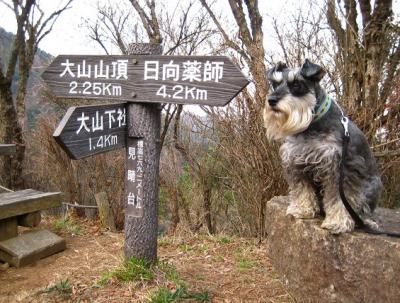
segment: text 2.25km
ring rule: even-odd
[[[196,87],[192,87],[180,85],[175,85],[171,87],[170,87],[166,85],[162,85],[157,91],[155,95],[160,96],[165,99],[171,98],[175,99],[190,100],[207,100],[207,90],[203,89],[200,89]]]
[[[111,83],[95,82],[91,82],[87,81],[82,83],[75,81],[69,82],[69,94],[82,94],[87,95],[110,96],[121,96],[122,92],[122,88],[121,85]]]

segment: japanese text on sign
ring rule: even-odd
[[[119,108],[117,109],[112,109],[101,111],[96,111],[89,114],[82,112],[80,116],[78,116],[76,120],[79,125],[75,131],[76,135],[92,133],[94,135],[88,138],[88,143],[89,151],[110,147],[118,144],[118,135],[106,134],[97,136],[95,132],[102,132],[119,128],[126,126],[126,112],[125,108]]]
[[[128,60],[125,59],[113,61],[109,64],[104,64],[103,60],[100,59],[98,63],[94,64],[87,63],[84,58],[81,63],[76,63],[70,62],[70,59],[65,59],[65,61],[61,62],[61,66],[65,68],[63,70],[58,77],[63,77],[67,75],[73,78],[90,78],[94,77],[96,79],[122,79],[120,78],[128,79]]]
[[[160,61],[145,61],[144,70],[144,80],[177,81],[186,81],[193,85],[197,83],[214,82],[218,83],[223,77],[223,68],[224,62],[220,61],[207,61],[203,63],[196,60],[192,61],[188,60],[180,64],[176,63],[172,60],[168,63],[160,65]],[[175,85],[171,87],[164,84],[159,87],[156,93],[157,96],[160,96],[165,99],[170,98],[185,100],[207,100],[208,94],[207,90],[198,88],[194,86],[182,85]]]
[[[136,140],[136,144],[129,145],[127,149],[127,166],[126,179],[127,184],[126,189],[127,199],[128,215],[139,216],[143,215],[143,189],[144,167],[144,152],[143,139],[138,139],[140,140]]]
[[[212,81],[217,82],[223,78],[223,68],[224,62],[220,61],[214,62],[207,61],[203,64],[196,60],[183,62],[182,65],[175,64],[172,59],[169,63],[163,64],[160,72],[160,65],[159,61],[145,61],[144,80],[161,80],[184,81],[195,82],[193,81],[202,82]]]
[[[66,61],[59,63],[63,69],[59,75],[60,79],[66,77],[77,79],[69,82],[69,94],[73,95],[78,94],[100,96],[122,96],[122,88],[120,84],[105,82],[97,82],[101,80],[128,80],[128,60],[124,59],[120,59],[113,61],[109,64],[105,64],[102,59],[95,63],[87,63],[85,59],[78,63],[71,62],[68,58],[64,60]],[[98,81],[92,82],[88,80],[94,79]]]

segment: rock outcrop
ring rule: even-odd
[[[362,232],[356,232],[339,235],[333,235],[320,227],[321,219],[304,220],[296,219],[290,216],[286,216],[286,209],[289,202],[287,197],[276,197],[267,203],[267,227],[268,233],[267,254],[280,277],[294,297],[300,302],[400,302],[400,239],[383,236],[370,235]],[[387,222],[383,229],[400,232],[400,212],[386,209],[377,209],[376,214],[379,222]]]

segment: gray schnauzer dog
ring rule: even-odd
[[[345,207],[339,192],[340,169],[343,169],[343,190],[350,205],[367,226],[377,229],[377,224],[372,220],[371,215],[377,203],[382,186],[376,163],[365,137],[359,128],[352,122],[348,120],[348,130],[350,134],[350,140],[348,144],[345,163],[341,167],[343,136],[345,129],[341,121],[344,116],[342,109],[328,96],[319,83],[325,74],[324,68],[307,60],[302,67],[297,69],[290,69],[284,63],[279,63],[268,71],[267,75],[273,87],[273,91],[268,97],[263,114],[268,139],[284,140],[280,152],[286,177],[290,190],[289,196],[291,201],[286,214],[299,218],[313,218],[321,213],[325,215],[322,227],[335,234],[352,231],[355,226],[355,222]]]

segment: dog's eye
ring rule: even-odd
[[[293,95],[300,96],[306,94],[308,91],[307,87],[300,81],[296,80],[292,81],[294,82],[288,83],[288,85],[290,90]]]
[[[300,82],[296,80],[295,80],[291,83],[291,87],[294,89],[299,89],[301,86]]]
[[[300,82],[301,81],[295,80],[290,83],[288,83],[289,88],[292,90],[296,91],[301,90],[303,86],[302,85]]]
[[[279,86],[280,82],[272,81],[271,80],[271,85],[273,90],[274,90]]]

